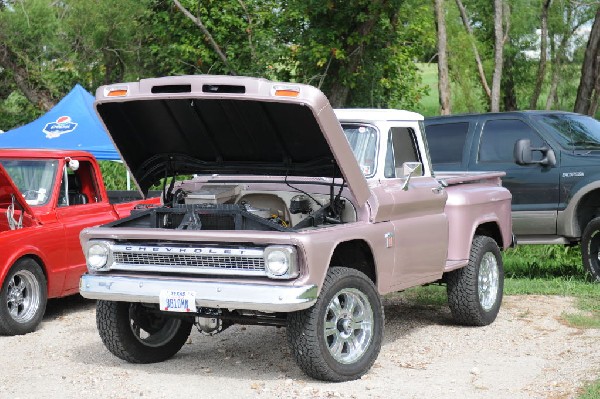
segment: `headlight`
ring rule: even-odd
[[[270,246],[265,249],[264,254],[265,265],[268,277],[273,278],[292,278],[297,276],[298,274],[296,249],[291,246]]]
[[[110,251],[108,242],[100,241],[96,242],[92,241],[88,243],[86,256],[87,264],[89,271],[99,271],[104,269],[108,262]]]

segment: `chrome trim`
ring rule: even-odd
[[[148,278],[124,276],[85,274],[80,279],[80,293],[84,298],[115,301],[153,303],[159,303],[159,295],[161,290],[196,291],[196,306],[201,307],[224,308],[230,309],[253,310],[267,312],[291,312],[305,309],[311,307],[317,300],[318,290],[316,285],[292,286],[244,283],[195,281],[191,279],[171,278]]]
[[[135,271],[144,272],[164,272],[175,273],[225,275],[266,276],[264,257],[265,250],[261,248],[239,248],[173,245],[167,246],[131,244],[113,244],[109,246],[111,263],[107,264],[107,270]]]
[[[231,248],[209,247],[194,247],[172,246],[140,245],[133,245],[113,244],[110,249],[114,252],[139,253],[177,254],[194,255],[225,256],[238,256],[262,258],[264,250],[261,248]]]

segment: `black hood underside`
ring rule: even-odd
[[[116,145],[141,189],[145,195],[150,187],[166,176],[193,174],[227,174],[329,177],[340,177],[341,173],[329,146],[310,108],[299,103],[271,102],[250,100],[226,99],[167,98],[130,101],[99,103],[97,109]]]

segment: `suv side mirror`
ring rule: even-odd
[[[397,168],[396,175],[401,175],[405,180],[401,187],[404,191],[408,190],[408,185],[410,180],[412,176],[416,175],[418,176],[422,175],[422,164],[419,162],[404,162],[401,168]]]
[[[554,166],[556,163],[556,158],[553,150],[547,146],[536,148],[531,148],[531,141],[528,139],[520,139],[515,142],[513,155],[516,163],[520,165],[537,164],[545,166]],[[538,161],[533,161],[533,151],[541,151],[543,158]]]

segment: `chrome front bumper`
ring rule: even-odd
[[[217,282],[195,281],[188,279],[167,279],[89,274],[84,274],[80,281],[80,293],[84,298],[128,302],[159,303],[159,295],[162,290],[196,291],[196,306],[201,307],[246,310],[252,310],[266,312],[291,312],[309,308],[317,301],[317,285],[295,286],[248,284],[225,282]]]

